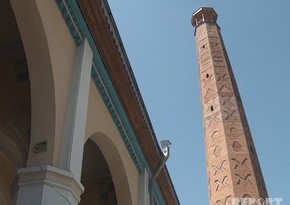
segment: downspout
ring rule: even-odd
[[[169,140],[163,140],[165,141],[161,141],[161,145],[163,154],[164,155],[162,159],[162,160],[158,166],[158,168],[154,174],[151,178],[149,182],[149,187],[150,201],[150,205],[154,205],[153,188],[154,182],[157,177],[165,165],[165,164],[168,159],[170,155],[170,146],[171,144]]]

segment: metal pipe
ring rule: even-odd
[[[150,205],[154,205],[153,190],[153,185],[154,181],[157,177],[165,165],[165,164],[168,159],[170,155],[170,146],[171,144],[169,140],[163,140],[165,141],[161,141],[162,151],[164,155],[164,158],[163,156],[162,160],[158,166],[158,168],[154,174],[151,178],[149,182],[149,187],[150,201]]]

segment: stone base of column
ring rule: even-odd
[[[80,197],[83,192],[84,188],[81,183],[75,180],[73,173],[54,167],[47,165],[42,165],[40,166],[23,168],[18,170],[19,179],[18,188],[17,200],[16,205],[26,205],[30,204],[37,205],[77,205],[80,201]]]

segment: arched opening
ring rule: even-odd
[[[117,200],[115,192],[114,184],[112,178],[109,167],[101,151],[95,143],[90,139],[85,143],[84,150],[82,168],[81,182],[84,186],[85,190],[81,197],[80,205],[87,205],[91,204],[100,205],[117,205]]]
[[[0,103],[0,176],[0,204],[6,205],[12,204],[15,199],[17,190],[17,177],[16,173],[18,169],[26,166],[29,149],[31,125],[31,104],[30,83],[27,63],[22,41],[15,18],[11,5],[9,0],[0,0],[0,23],[2,27],[0,34],[0,94],[1,98]]]

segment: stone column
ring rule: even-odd
[[[232,200],[239,202],[233,198],[252,198],[256,200],[267,197],[267,193],[254,145],[245,114],[242,103],[229,60],[227,54],[221,35],[219,27],[216,22],[217,18],[216,12],[211,8],[201,8],[193,14],[192,23],[196,28],[195,32],[197,45],[202,104],[207,159],[208,181],[210,204],[215,205],[231,204]]]
[[[73,73],[71,88],[70,97],[67,109],[67,114],[62,146],[61,161],[61,168],[65,170],[69,170],[73,172],[76,178],[80,181],[82,164],[84,141],[85,132],[88,108],[89,90],[91,78],[92,61],[93,57],[93,53],[86,39],[85,39],[83,43],[79,45],[76,52],[75,67]]]

